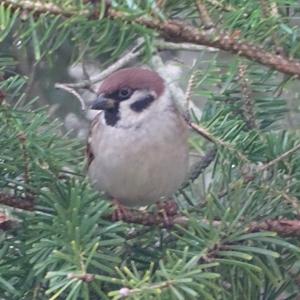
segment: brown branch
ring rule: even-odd
[[[156,213],[134,209],[128,209],[128,211],[123,215],[120,218],[113,213],[110,215],[108,215],[104,218],[110,221],[122,221],[126,223],[133,224],[138,224],[146,226],[157,226],[162,227],[169,228],[177,224],[183,225],[183,226],[187,224],[187,218],[184,216],[176,214],[172,216],[166,216],[162,213]]]
[[[33,211],[34,205],[32,200],[29,196],[29,198],[18,198],[14,196],[11,196],[2,192],[0,194],[0,205],[4,205],[9,206],[15,208],[31,211]]]
[[[300,60],[289,59],[279,55],[266,51],[262,47],[251,44],[241,40],[238,34],[229,32],[219,33],[215,32],[212,34],[206,30],[202,30],[179,21],[170,20],[164,21],[159,20],[149,17],[140,17],[132,20],[124,13],[116,10],[111,7],[106,7],[105,16],[106,18],[139,24],[145,27],[155,30],[168,41],[172,41],[178,43],[190,43],[212,47],[245,57],[251,60],[262,64],[283,73],[300,77]],[[2,4],[5,4],[12,9],[18,9],[31,11],[42,14],[49,13],[66,17],[79,16],[84,16],[88,19],[94,19],[99,17],[99,9],[92,11],[85,10],[77,11],[73,8],[63,9],[56,5],[44,3],[37,1],[21,0],[17,2],[14,0],[2,0]]]
[[[162,227],[169,228],[176,225],[185,226],[187,225],[189,220],[186,216],[178,214],[172,217],[169,217],[167,224],[163,215],[161,214],[148,212],[137,210],[130,210],[130,213],[123,216],[122,217],[121,221],[131,224],[138,224],[146,226],[158,226]],[[252,222],[246,226],[245,232],[272,231],[284,236],[293,236],[300,237],[300,220],[291,220],[284,219],[280,220],[268,220],[257,222]],[[210,224],[215,227],[223,225],[220,221],[216,221],[210,222],[207,220],[203,219],[199,222]],[[105,217],[109,220],[112,220],[112,215]]]
[[[249,224],[246,229],[248,231],[246,232],[267,231],[272,231],[277,233],[280,235],[285,236],[289,236],[300,237],[300,220],[290,220],[284,219],[282,220],[268,220],[260,222],[253,222]]]
[[[294,75],[298,78],[300,75],[300,61],[286,58],[282,56],[271,53],[265,50],[261,47],[250,44],[241,40],[238,34],[225,32],[223,33],[215,33],[211,34],[204,30],[200,30],[194,27],[178,21],[169,20],[164,22],[144,17],[141,17],[134,20],[135,24],[136,23],[155,30],[161,34],[167,41],[181,43],[185,42],[217,48],[241,56],[270,67],[285,74]],[[109,8],[107,12],[107,18],[126,20],[126,15]]]
[[[158,226],[168,228],[170,228],[176,225],[185,226],[187,225],[189,220],[186,216],[178,214],[168,217],[168,222],[166,222],[165,216],[160,213],[155,213],[137,210],[130,210],[130,213],[122,216],[122,221],[131,224],[138,224],[146,226]],[[300,220],[290,220],[285,219],[281,220],[267,220],[259,222],[253,222],[246,226],[246,232],[269,231],[277,232],[279,235],[300,237]],[[24,210],[33,211],[33,203],[27,199],[18,199],[15,197],[0,193],[0,204]],[[8,224],[11,229],[11,224],[6,222],[15,221],[3,214],[0,215],[0,229],[5,229]],[[208,222],[208,221],[202,218],[201,222],[211,224],[214,226],[221,226],[221,222],[219,221]],[[112,214],[105,217],[108,220],[112,221],[114,215]],[[3,225],[1,225],[2,221]]]

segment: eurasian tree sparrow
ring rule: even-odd
[[[97,98],[90,107],[94,110],[101,110],[92,123],[87,149],[88,161],[88,175],[95,188],[104,192],[126,206],[139,206],[148,205],[168,198],[177,190],[185,179],[187,173],[188,163],[187,126],[177,110],[163,79],[155,71],[139,68],[126,68],[118,71],[107,77],[100,87]]]

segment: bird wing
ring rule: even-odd
[[[91,123],[91,124],[89,132],[88,139],[86,147],[87,166],[88,169],[95,157],[92,147],[92,137],[94,133],[95,130],[101,130],[101,125],[99,121],[99,113],[93,120]]]

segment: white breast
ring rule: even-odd
[[[179,187],[184,180],[187,172],[188,162],[187,129],[181,118],[174,111],[172,107],[148,121],[136,127],[126,128],[117,128],[110,126],[103,126],[93,131],[93,141],[91,145],[95,157],[90,166],[89,171],[89,175],[95,187],[99,190],[104,191],[112,197],[129,206],[152,204],[162,198],[170,197]]]

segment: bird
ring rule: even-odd
[[[145,206],[162,201],[169,200],[186,178],[188,169],[188,127],[184,119],[179,112],[172,98],[167,85],[159,74],[149,69],[138,67],[119,69],[104,79],[97,93],[97,98],[90,104],[90,109],[97,111],[96,116],[91,124],[86,153],[87,157],[88,175],[90,182],[95,189],[104,193],[121,205],[127,207],[138,207]]]

